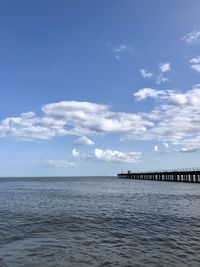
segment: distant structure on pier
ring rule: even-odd
[[[137,172],[132,172],[129,170],[125,173],[120,173],[119,172],[118,177],[126,179],[148,180],[163,181],[183,182],[200,183],[200,168],[192,168],[188,169],[181,169],[153,171]]]

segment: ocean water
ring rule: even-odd
[[[44,267],[91,266],[174,266],[200,266],[200,184],[190,184],[167,182],[125,180],[114,177],[74,177],[70,178],[0,179],[0,267],[27,267],[40,266]]]

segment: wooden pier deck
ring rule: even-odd
[[[139,172],[133,172],[129,171],[126,173],[119,173],[118,176],[120,178],[128,179],[147,180],[165,181],[176,182],[185,182],[196,183],[200,183],[200,168],[195,168],[197,169],[169,170],[159,171]]]

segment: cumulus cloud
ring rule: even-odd
[[[171,66],[170,63],[166,62],[166,63],[159,64],[159,72],[156,74],[148,71],[144,69],[140,69],[141,76],[146,79],[150,79],[154,80],[157,84],[160,84],[168,81],[169,80],[167,76],[166,77],[166,73],[170,71],[171,70]]]
[[[141,159],[142,153],[140,152],[121,152],[116,150],[106,149],[105,150],[98,148],[95,149],[87,153],[80,155],[79,151],[77,149],[73,149],[72,151],[72,155],[74,159],[72,162],[72,160],[62,159],[53,159],[42,161],[40,163],[49,165],[55,167],[61,168],[62,167],[67,167],[71,166],[72,167],[76,167],[77,165],[75,159],[78,158],[81,160],[86,161],[103,161],[108,162],[129,163],[136,163],[140,161]]]
[[[137,96],[143,95],[142,100],[147,97],[160,98],[159,105],[149,112],[143,113],[143,117],[147,117],[154,121],[154,125],[147,130],[141,137],[142,140],[154,140],[166,142],[166,141],[170,142],[175,145],[178,145],[184,147],[189,151],[195,151],[200,148],[200,86],[198,83],[190,90],[184,93],[177,92],[174,90],[164,90],[162,94],[159,94],[159,89],[157,93],[153,91],[153,94],[143,94],[142,90],[134,94]],[[129,138],[135,138],[135,136],[130,135]]]
[[[200,64],[193,64],[195,65],[191,65],[191,68],[196,71],[199,72],[200,72]]]
[[[173,144],[191,151],[195,151],[200,149],[200,84],[196,84],[192,89],[185,92],[176,91],[171,89],[167,90],[158,90],[154,88],[143,88],[133,94],[137,101],[144,101],[148,98],[156,100],[154,108],[145,112],[133,113],[112,111],[110,106],[101,104],[87,102],[67,101],[52,103],[42,106],[42,111],[39,116],[33,112],[23,113],[17,117],[7,117],[0,122],[0,137],[9,137],[26,140],[47,140],[55,137],[72,135],[78,136],[77,145],[82,144],[89,145],[93,141],[88,138],[94,135],[99,136],[111,134],[120,134],[122,139],[145,140],[158,141]],[[75,149],[72,154],[79,157],[79,152]]]
[[[78,150],[75,148],[72,150],[72,155],[74,158],[78,158],[80,154]]]
[[[191,65],[191,69],[196,70],[194,71],[200,72],[200,56],[197,56],[193,58],[190,60]]]
[[[166,98],[167,96],[170,92],[171,91],[162,90],[158,90],[151,88],[144,88],[140,90],[135,93],[134,94],[135,97],[137,101],[145,100],[145,99],[149,97],[149,98],[162,99]]]
[[[196,64],[200,64],[200,56],[199,56],[192,58],[190,61],[191,63]]]
[[[81,136],[83,137],[79,137],[74,143],[77,145],[85,145],[88,146],[96,144],[90,139],[85,136]]]
[[[198,101],[199,93],[199,88],[198,90],[199,85],[196,85],[193,90],[189,91],[186,93],[180,93],[174,90],[159,90],[152,88],[145,88],[141,89],[135,93],[134,92],[134,97],[135,97],[137,101],[145,100],[147,98],[151,98],[164,101],[171,105],[176,106],[186,105],[189,104],[193,104],[193,102]],[[148,113],[151,114],[153,113]]]
[[[194,31],[189,33],[185,35],[182,39],[184,41],[188,44],[190,44],[195,45],[200,43],[200,31],[194,30]]]
[[[167,63],[160,64],[159,67],[162,73],[170,71],[171,69],[170,63],[167,62]]]
[[[49,139],[55,136],[61,136],[66,134],[66,132],[63,128],[65,122],[61,120],[57,120],[54,118],[41,117],[37,117],[35,113],[31,112],[26,112],[28,113],[23,113],[18,117],[8,117],[1,121],[0,126],[0,137],[2,137],[9,136],[26,140],[44,140]]]
[[[141,69],[140,72],[142,76],[142,77],[151,79],[152,77],[153,79],[153,73],[149,72],[144,69]]]
[[[139,161],[141,157],[141,152],[119,152],[121,151],[107,149],[105,150],[97,148],[94,151],[94,155],[95,159],[104,161],[113,162],[121,162],[130,163],[134,163]]]
[[[144,132],[148,126],[152,124],[149,120],[143,119],[141,115],[135,113],[115,112],[111,111],[110,106],[106,105],[86,102],[68,101],[61,101],[63,102],[52,103],[42,106],[42,115],[38,116],[34,113],[21,114],[19,117],[8,117],[1,121],[0,126],[0,137],[13,137],[26,140],[45,140],[50,139],[56,136],[65,136],[69,135],[82,136],[100,135],[105,134],[134,132],[139,134]]]

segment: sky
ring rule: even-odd
[[[166,1],[156,0],[149,1],[145,0],[67,0],[29,0],[0,0],[0,169],[0,176],[26,176],[115,175],[120,172],[130,170],[135,171],[173,169],[200,167],[200,0],[170,0]]]

